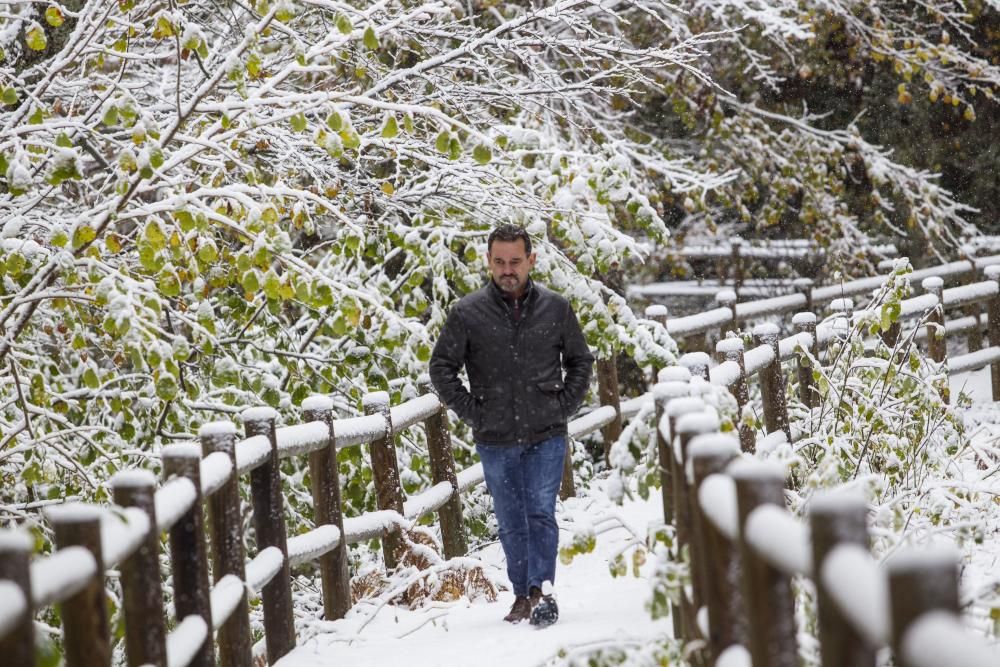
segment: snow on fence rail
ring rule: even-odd
[[[158,489],[148,473],[121,473],[113,483],[117,510],[72,505],[51,511],[57,552],[30,562],[28,542],[0,530],[0,580],[9,579],[21,595],[0,595],[0,647],[19,664],[33,660],[32,610],[61,603],[68,664],[73,667],[110,650],[105,621],[99,618],[105,569],[120,565],[129,662],[137,664],[209,664],[217,653],[236,665],[251,660],[248,595],[262,595],[268,660],[273,663],[295,645],[290,606],[290,568],[316,560],[322,577],[326,618],[341,618],[350,604],[346,545],[380,537],[387,565],[394,564],[400,536],[419,517],[438,511],[445,557],[466,553],[459,494],[484,482],[480,463],[456,472],[446,408],[430,393],[390,408],[386,393],[366,397],[364,416],[333,419],[332,400],[314,396],[303,402],[303,423],[275,428],[276,411],[258,407],[242,413],[246,434],[241,440],[232,422],[207,423],[199,432],[199,442],[164,446],[162,453],[164,482]],[[644,395],[620,401],[613,359],[598,362],[598,382],[603,405],[569,422],[569,436],[579,439],[601,429],[606,449],[622,434],[622,419],[644,419],[656,406],[659,438],[671,441],[674,422],[684,414],[664,407],[670,399],[694,392],[694,382],[707,381],[730,388],[742,410],[749,399],[745,386],[755,376],[763,387],[766,432],[789,439],[781,364],[807,349],[814,354],[839,335],[836,326],[819,325],[812,314],[795,316],[796,333],[780,340],[773,325],[755,329],[756,346],[745,352],[740,339],[722,339],[717,351],[724,360],[716,366],[707,355],[687,355],[684,366],[661,370],[662,382]],[[714,428],[711,420],[684,419],[685,432],[663,451],[677,454],[661,461],[665,518],[685,521],[680,510],[694,497],[708,534],[689,536],[694,542],[733,541],[749,518],[735,509],[736,487],[718,465],[705,467],[696,460],[692,478],[713,490],[711,503],[687,490],[683,466],[687,442],[701,430]],[[1000,365],[1000,268],[992,268],[981,283],[929,293],[904,302],[903,311],[918,314],[943,306],[989,303],[990,347],[953,359],[954,369]],[[649,314],[676,335],[733,327],[740,318],[768,317],[825,299],[820,289],[807,293],[739,305],[726,294],[727,307],[668,322],[663,311]],[[777,495],[770,506],[752,514],[748,548],[769,551],[780,575],[805,569],[806,557],[799,530],[777,516],[782,498]],[[379,510],[345,519],[340,503],[336,450],[364,444],[369,446]],[[306,534],[288,537],[283,521],[279,458],[308,455],[317,526]],[[421,423],[427,435],[433,486],[406,500],[400,487],[394,445],[398,432]],[[165,631],[159,575],[159,534],[168,532],[178,616],[184,619],[169,635]],[[249,561],[244,551],[239,489],[241,477],[249,475],[259,553]],[[978,316],[962,318],[962,327],[949,327],[942,317],[933,324],[946,332],[980,328]],[[717,462],[731,442],[695,447]],[[738,448],[753,450],[754,432],[740,428]],[[959,275],[970,263],[946,267],[935,275]],[[775,550],[773,536],[780,532],[793,541]],[[211,556],[216,583],[209,585],[207,561]],[[977,266],[1000,263],[999,256],[977,260]],[[720,577],[698,572],[697,581],[715,581]],[[564,481],[563,494],[572,494],[572,476]],[[217,650],[208,628],[220,630]],[[720,624],[708,605],[711,629]],[[839,297],[857,288],[857,284],[837,292]]]

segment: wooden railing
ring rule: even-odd
[[[48,510],[56,551],[32,560],[33,540],[17,530],[0,531],[0,657],[12,665],[34,665],[34,612],[59,603],[66,663],[69,667],[110,665],[111,646],[104,580],[108,569],[121,570],[127,663],[166,665],[249,665],[253,659],[249,618],[249,597],[261,596],[267,659],[271,664],[294,647],[296,640],[292,620],[290,567],[315,561],[321,574],[325,617],[341,618],[351,604],[346,545],[381,537],[385,563],[391,568],[399,559],[403,531],[419,518],[437,511],[446,558],[466,553],[460,494],[484,481],[480,464],[456,472],[446,408],[430,393],[390,408],[387,393],[367,395],[364,416],[336,420],[328,397],[311,397],[303,403],[304,423],[276,429],[274,410],[253,407],[242,414],[244,438],[230,422],[209,423],[199,431],[200,442],[163,447],[161,485],[146,471],[126,471],[113,477],[114,509],[76,503]],[[603,430],[606,450],[621,433],[621,423],[655,401],[659,436],[659,456],[665,519],[676,524],[678,537],[698,555],[700,540],[716,538],[690,494],[683,472],[688,450],[680,417],[704,409],[689,393],[691,375],[731,389],[742,410],[749,400],[748,382],[761,382],[765,430],[774,437],[791,437],[781,362],[794,358],[799,347],[817,350],[838,333],[833,326],[816,326],[816,316],[806,311],[794,319],[799,332],[781,340],[773,324],[755,329],[755,347],[745,351],[738,339],[723,339],[717,347],[723,361],[715,366],[706,353],[690,353],[680,358],[683,367],[665,369],[653,391],[623,402],[618,395],[612,359],[597,365],[603,406],[569,422],[572,439]],[[987,280],[947,291],[928,283],[928,294],[904,302],[903,316],[942,311],[931,332],[949,335],[982,329],[978,314],[951,321],[944,320],[944,309],[988,302],[989,348],[951,359],[952,370],[992,365],[994,398],[1000,393],[1000,266],[993,267]],[[774,316],[833,300],[831,288],[810,289],[805,284],[800,295],[740,304],[721,294],[725,307],[696,316],[669,320],[663,307],[653,307],[646,313],[679,339],[737,327],[739,322]],[[375,484],[378,512],[344,518],[335,451],[367,444]],[[316,524],[309,533],[288,538],[284,521],[280,458],[308,455]],[[406,500],[401,487],[395,448],[397,434],[422,423],[429,450],[433,486]],[[168,633],[160,573],[160,536],[168,532],[176,623]],[[257,554],[246,560],[239,490],[245,476],[249,478]],[[692,613],[676,613],[677,630],[695,637],[700,598],[686,603]],[[837,287],[838,296],[869,292],[881,279],[868,279]],[[960,276],[973,268],[969,263],[938,267],[937,276]],[[739,432],[740,449],[752,452],[756,433],[745,425]],[[799,373],[803,403],[814,400],[805,374]],[[572,494],[572,471],[568,470],[562,495]],[[1000,256],[978,260],[983,266],[1000,265]],[[691,418],[691,436],[707,422]],[[695,584],[696,596],[709,595],[703,584]],[[702,469],[702,477],[717,471],[718,465]],[[209,639],[218,630],[217,646]]]

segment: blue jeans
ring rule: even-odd
[[[527,446],[486,445],[477,443],[476,448],[482,463],[487,487],[493,498],[501,543],[507,562],[507,572],[516,596],[527,596],[530,586],[541,587],[543,581],[554,582],[558,545],[558,528],[555,516],[555,504],[561,481],[566,447],[566,437],[561,435]]]

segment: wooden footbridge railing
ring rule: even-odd
[[[123,594],[126,652],[128,665],[250,665],[253,660],[248,610],[250,597],[261,596],[267,661],[273,663],[296,645],[291,604],[291,567],[314,561],[321,574],[325,616],[341,618],[351,604],[346,545],[379,536],[387,567],[397,564],[405,530],[418,518],[437,512],[446,558],[466,553],[460,494],[483,481],[481,465],[456,472],[446,410],[432,393],[390,408],[388,395],[379,391],[364,398],[365,416],[336,419],[328,397],[312,397],[303,403],[304,423],[276,429],[276,412],[256,407],[243,412],[244,438],[229,421],[204,425],[199,443],[167,445],[162,450],[162,483],[145,471],[122,471],[111,480],[116,507],[69,504],[48,510],[57,551],[32,559],[33,540],[20,530],[0,531],[0,657],[14,667],[34,665],[34,611],[56,604],[60,606],[66,664],[70,667],[110,665],[111,641],[105,599],[106,571],[119,569]],[[799,390],[806,406],[816,400],[798,350],[818,350],[838,333],[835,326],[816,326],[816,315],[801,312],[794,320],[801,331],[782,340],[773,324],[755,329],[755,347],[745,351],[739,339],[723,339],[718,347],[722,362],[714,366],[707,354],[695,352],[681,358],[684,369],[666,369],[651,393],[621,402],[610,360],[602,361],[598,375],[603,406],[570,422],[570,437],[579,438],[603,428],[607,448],[621,431],[611,426],[635,415],[653,400],[656,406],[665,519],[673,521],[695,571],[693,597],[677,609],[677,629],[691,638],[705,633],[696,620],[704,599],[713,655],[728,645],[715,634],[734,640],[750,639],[755,667],[792,663],[770,662],[758,645],[764,629],[736,630],[758,622],[754,613],[739,621],[710,601],[720,599],[706,587],[722,580],[701,575],[702,560],[731,578],[733,563],[742,563],[741,573],[759,572],[770,583],[778,566],[758,565],[750,533],[729,530],[733,524],[712,524],[693,491],[707,481],[722,489],[717,474],[737,447],[716,437],[702,448],[691,440],[712,421],[687,415],[705,411],[691,394],[690,375],[730,388],[742,408],[749,401],[748,381],[761,383],[765,427],[770,437],[791,437],[782,362],[799,358]],[[936,358],[944,358],[937,336],[987,331],[990,347],[951,360],[951,370],[992,365],[994,400],[1000,397],[1000,262],[1000,256],[942,267],[930,277],[960,276],[987,265],[987,280],[944,291],[936,281],[925,284],[929,292],[904,303],[903,316],[932,313],[929,325]],[[834,299],[832,289],[803,286],[799,295],[739,304],[720,294],[724,308],[670,321],[660,306],[647,311],[678,339],[736,328],[737,323],[785,314]],[[351,518],[344,518],[335,453],[341,448],[367,445],[375,483],[378,511]],[[308,455],[317,526],[309,533],[288,538],[284,521],[280,458]],[[433,486],[407,500],[402,492],[395,449],[396,434],[422,424],[429,449]],[[756,485],[762,476],[770,484],[777,475],[745,475],[746,482],[735,472],[738,505],[716,501],[722,517],[738,516],[741,529],[757,504],[783,505],[779,488]],[[168,534],[176,623],[167,631],[160,568],[160,537]],[[248,476],[257,552],[247,561],[239,487]],[[880,284],[875,278],[838,287],[835,295],[864,294]],[[739,449],[753,451],[755,432],[744,425],[739,432]],[[946,321],[943,311],[956,306],[967,309],[963,319]],[[742,599],[755,600],[772,589],[749,586]],[[969,307],[984,302],[989,306],[985,320]],[[696,483],[682,474],[691,456]],[[738,553],[722,540],[737,537]],[[933,626],[954,630],[954,619]],[[572,493],[572,470],[562,492]],[[848,303],[836,304],[849,319]],[[736,587],[723,594],[739,600]]]

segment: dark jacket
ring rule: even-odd
[[[519,322],[512,321],[510,308],[500,289],[491,279],[485,287],[464,297],[451,309],[430,361],[430,376],[439,398],[473,429],[475,442],[486,444],[534,444],[554,435],[567,434],[567,419],[578,409],[588,389],[594,360],[569,301],[544,287],[530,283]],[[458,377],[463,364],[466,368],[470,386],[467,390]]]

